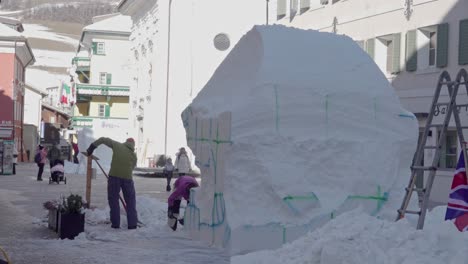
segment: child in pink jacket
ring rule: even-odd
[[[168,197],[168,224],[174,231],[177,229],[177,225],[180,208],[181,200],[183,197],[189,204],[190,193],[190,189],[194,187],[198,187],[199,185],[197,181],[193,177],[189,176],[181,176],[175,181],[174,185],[175,191]],[[183,224],[183,222],[180,223]]]

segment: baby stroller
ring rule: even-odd
[[[49,184],[53,183],[51,182],[55,182],[60,185],[60,181],[63,181],[66,185],[67,181],[67,180],[64,174],[64,170],[63,161],[59,160],[54,161],[54,165],[51,169],[51,177],[49,177]]]

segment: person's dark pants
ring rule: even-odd
[[[171,185],[171,180],[173,176],[173,171],[166,171],[167,188],[167,191],[170,191],[171,190],[170,183]]]
[[[38,165],[39,169],[38,171],[37,180],[42,180],[42,175],[44,168],[45,164],[43,163],[39,163]]]
[[[75,153],[73,157],[74,159],[74,163],[77,164],[79,163],[78,157],[78,153]]]
[[[13,163],[13,175],[16,175],[16,163]]]
[[[127,216],[128,228],[136,228],[138,220],[137,218],[136,203],[136,197],[134,184],[133,180],[120,178],[119,177],[109,176],[108,183],[108,199],[110,210],[110,218],[113,228],[120,228],[120,214],[119,197],[120,190],[121,188],[127,208]]]

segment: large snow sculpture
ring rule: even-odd
[[[244,36],[219,67],[205,87],[182,114],[188,143],[196,157],[196,164],[201,168],[202,180],[201,187],[191,191],[191,202],[186,211],[186,227],[192,236],[229,249],[232,255],[260,249],[278,247],[301,236],[328,221],[336,215],[360,206],[365,214],[394,218],[410,173],[410,163],[417,143],[417,122],[414,115],[403,109],[392,87],[371,58],[350,38],[333,34],[275,26],[256,26]]]

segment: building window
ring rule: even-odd
[[[384,72],[391,74],[398,73],[400,69],[400,46],[401,34],[397,33],[399,34],[394,34],[378,37],[375,43],[374,59],[376,63],[380,68]]]
[[[101,72],[100,74],[99,83],[103,85],[104,84],[106,84],[107,78],[107,73],[103,73]]]
[[[49,122],[53,124],[57,121],[56,120],[55,116],[51,116],[49,121],[51,121]]]
[[[98,107],[98,116],[101,117],[105,117],[106,115],[106,105],[104,104],[99,104]]]
[[[393,40],[387,40],[385,44],[387,46],[386,63],[386,72],[391,73],[391,71],[393,64],[392,57],[393,59]]]
[[[430,32],[429,35],[429,66],[435,66],[436,59],[436,55],[437,37],[436,32]]]
[[[97,54],[100,55],[104,55],[105,53],[105,43],[103,42],[98,42],[97,45]]]
[[[442,169],[443,168],[449,169],[456,168],[457,162],[457,143],[458,139],[456,131],[447,131],[445,144],[442,148],[441,159],[440,157],[439,165]],[[439,130],[438,137],[439,138],[440,136],[440,132]]]
[[[417,37],[418,59],[418,69],[425,69],[430,67],[434,67],[436,64],[437,40],[437,26],[430,26],[432,27],[419,28]]]
[[[277,3],[277,20],[279,20],[285,17],[286,15],[287,8],[287,4],[286,0],[278,0]]]

